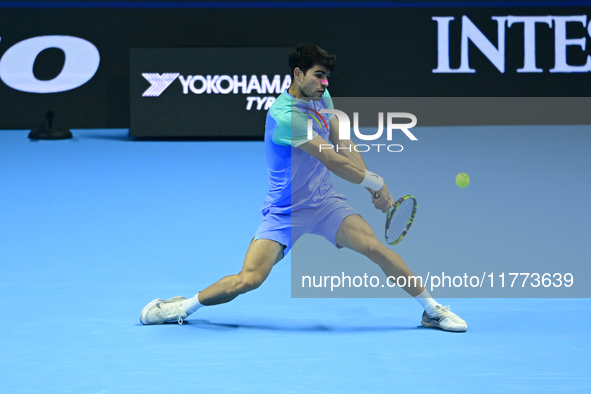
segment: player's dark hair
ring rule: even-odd
[[[296,67],[303,71],[305,75],[307,71],[316,65],[322,66],[326,68],[331,72],[334,69],[336,56],[328,53],[317,46],[310,44],[300,44],[292,51],[289,57],[289,65],[291,69],[292,77]]]

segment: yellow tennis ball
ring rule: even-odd
[[[461,173],[456,176],[456,183],[460,188],[464,188],[468,186],[470,182],[470,180],[469,176],[465,173]]]

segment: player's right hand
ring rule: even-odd
[[[381,210],[385,214],[391,206],[392,206],[394,202],[389,192],[387,185],[384,182],[384,186],[377,193],[379,197],[378,199],[374,199],[374,193],[372,193],[372,202],[377,210]]]

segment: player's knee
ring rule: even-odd
[[[382,244],[374,237],[375,238],[370,240],[366,243],[365,248],[365,252],[364,254],[371,259],[374,260],[384,257],[385,252],[385,248],[383,244]]]
[[[264,279],[260,275],[256,274],[239,274],[239,282],[238,287],[240,293],[245,293],[249,291],[253,290],[259,287],[263,283]]]

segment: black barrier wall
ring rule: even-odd
[[[50,8],[42,9],[0,8],[0,129],[31,128],[42,120],[44,112],[51,109],[71,128],[125,128],[130,126],[130,48],[284,47],[306,42],[314,43],[337,55],[337,65],[330,79],[330,91],[333,96],[350,97],[504,97],[583,97],[588,96],[591,74],[591,39],[589,7],[440,7],[390,8],[280,8],[237,9],[191,8],[164,9]],[[76,57],[93,60],[89,50],[77,55],[76,48],[57,48],[50,42],[37,41],[29,48],[23,42],[32,38],[57,35],[76,37],[86,41],[96,48],[100,59],[95,72],[92,64],[86,66],[87,82],[64,80],[62,87],[81,85],[65,91],[51,92],[50,82],[65,77],[64,72],[76,73],[77,63],[71,63]],[[15,69],[23,71],[22,81],[13,75]],[[49,92],[33,92],[49,86]],[[262,126],[254,134],[262,136]],[[290,72],[285,59],[285,73]],[[170,70],[153,70],[155,74]]]

